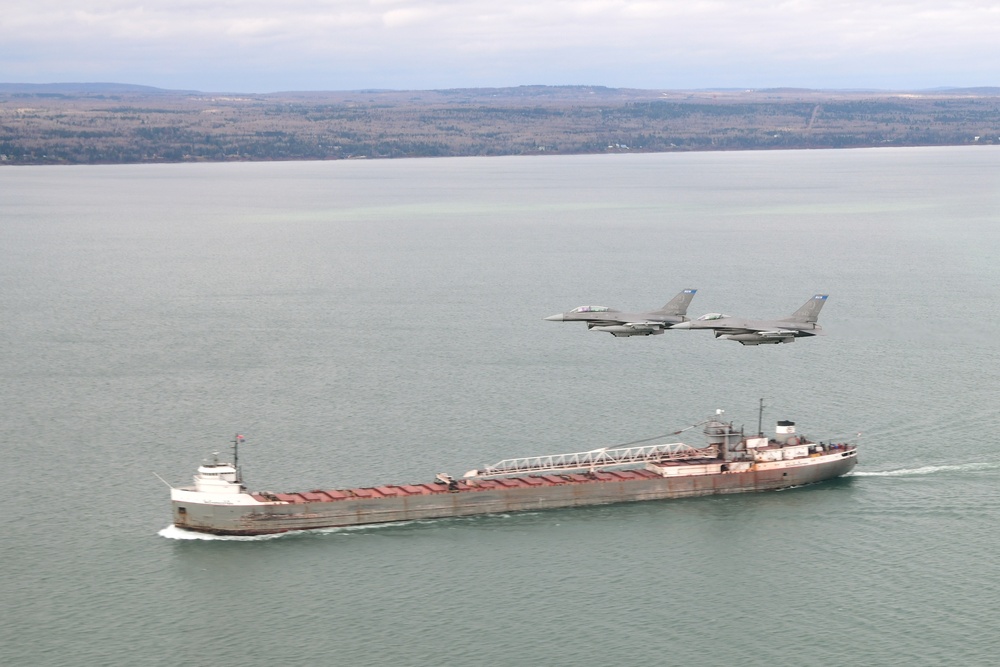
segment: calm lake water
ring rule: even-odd
[[[0,663],[12,665],[768,665],[993,665],[1000,650],[1000,457],[997,378],[1000,358],[1000,149],[979,147],[564,157],[0,169],[0,430],[6,510],[0,516]],[[587,450],[680,430],[719,409],[755,431],[759,398],[766,400],[765,429],[786,418],[814,439],[860,438],[860,466],[847,479],[783,492],[468,518],[251,539],[193,539],[169,527],[168,482],[186,483],[200,461],[240,432],[248,438],[240,454],[250,486],[278,491],[424,481],[516,456]],[[745,347],[690,330],[625,340],[542,318],[586,303],[639,311],[659,306],[688,286],[699,289],[690,312],[783,318],[818,291],[831,294],[820,320],[828,335],[788,345]]]

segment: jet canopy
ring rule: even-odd
[[[698,321],[709,321],[721,319],[730,317],[731,316],[720,313],[708,313],[703,315],[698,318],[697,317]]]
[[[615,312],[619,312],[615,310],[605,306],[580,306],[570,311],[570,313],[594,313]]]

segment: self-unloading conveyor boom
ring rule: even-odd
[[[683,443],[667,443],[661,444],[613,449],[603,448],[584,452],[506,459],[484,467],[480,470],[473,470],[466,473],[463,478],[476,478],[551,471],[582,470],[596,470],[611,467],[675,460],[702,458],[714,458],[718,453],[715,447],[698,449]]]

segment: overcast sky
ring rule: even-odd
[[[1000,0],[231,0],[6,0],[0,13],[0,82],[117,82],[217,92],[267,92],[297,90],[415,89],[576,84],[659,89],[780,87],[915,89],[949,86],[1000,86]]]

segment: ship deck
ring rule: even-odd
[[[257,492],[250,494],[257,500],[264,503],[276,500],[291,504],[326,503],[359,498],[366,499],[392,498],[453,493],[465,493],[498,489],[556,486],[570,484],[580,484],[636,481],[658,478],[659,474],[643,469],[611,470],[582,473],[556,473],[502,477],[491,479],[455,480],[456,488],[450,490],[447,484],[437,482],[397,485],[386,485],[334,490],[314,490],[306,492],[281,493]],[[669,465],[686,466],[702,465],[716,460],[699,460],[671,461]]]

